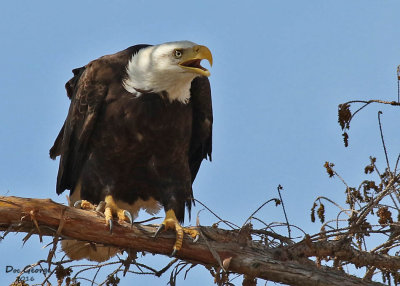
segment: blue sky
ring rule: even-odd
[[[309,211],[316,196],[324,195],[344,204],[344,189],[339,181],[328,178],[322,166],[325,161],[332,161],[351,186],[364,180],[363,169],[370,155],[378,157],[378,163],[383,169],[384,161],[377,121],[377,111],[383,109],[383,123],[390,156],[393,162],[399,152],[400,138],[398,133],[399,111],[393,107],[371,106],[356,117],[350,129],[350,148],[344,148],[337,122],[337,105],[349,100],[378,98],[389,100],[397,99],[396,67],[400,64],[400,32],[399,25],[400,1],[319,1],[144,1],[18,1],[3,2],[0,12],[0,99],[0,194],[51,199],[65,204],[65,195],[55,195],[55,185],[58,163],[49,159],[48,152],[66,116],[69,104],[64,88],[73,68],[79,67],[100,56],[113,53],[139,43],[155,44],[174,40],[190,40],[209,47],[214,57],[211,79],[214,113],[213,162],[203,164],[194,187],[194,196],[225,219],[240,224],[264,201],[276,196],[276,185],[281,184],[284,188],[283,195],[290,223],[301,226],[308,233],[318,232],[319,225],[310,223]],[[22,267],[48,255],[34,237],[22,248],[22,235],[11,235],[0,244],[0,280],[9,282],[14,278],[5,271],[6,266]],[[197,267],[181,285],[209,285],[213,282],[208,272]],[[282,210],[269,204],[257,215],[267,222],[284,221]],[[138,281],[163,285],[167,283],[168,276],[157,278],[132,276],[120,285],[128,285]],[[146,256],[146,263],[162,266],[169,259]],[[217,220],[206,212],[201,212],[201,224],[208,225]],[[196,207],[194,214],[202,207]]]

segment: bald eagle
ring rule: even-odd
[[[173,255],[181,248],[184,232],[194,238],[199,234],[195,229],[180,227],[184,220],[185,206],[189,213],[193,202],[192,185],[203,159],[211,159],[212,143],[212,126],[213,120],[210,85],[208,78],[210,72],[199,64],[205,58],[212,66],[212,54],[207,47],[187,41],[181,41],[154,45],[136,45],[114,54],[101,57],[80,68],[73,70],[74,76],[66,84],[67,94],[71,101],[67,117],[50,151],[50,158],[60,157],[56,188],[57,195],[70,189],[70,204],[85,209],[94,209],[100,206],[105,215],[105,224],[112,229],[114,217],[131,222],[135,219],[139,210],[144,209],[153,214],[163,207],[167,215],[158,230],[171,229],[176,231],[176,242],[173,248]],[[106,254],[99,254],[99,249],[68,240],[63,243],[63,250],[73,259],[86,258],[99,261],[103,261],[115,253],[115,249],[106,247]]]

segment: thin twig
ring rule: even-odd
[[[340,209],[345,212],[348,210],[346,209],[345,209],[338,204],[332,200],[324,196],[318,196],[314,201],[314,203],[319,200],[322,199],[323,199],[329,202],[334,205]],[[351,215],[349,214],[348,214],[349,216]]]
[[[153,274],[158,277],[159,277],[164,273],[174,264],[179,260],[176,258],[172,260],[165,266],[165,267],[158,271]]]
[[[91,286],[93,286],[95,282],[97,276],[101,269],[101,267],[99,267],[96,272],[92,280],[92,282]]]
[[[219,255],[211,245],[208,240],[203,233],[200,227],[199,230],[200,235],[205,242],[207,246],[207,247],[210,251],[215,260],[216,260],[223,271],[225,272],[225,270],[222,263],[221,259]]]
[[[56,250],[59,239],[60,236],[65,223],[64,217],[65,209],[66,211],[65,207],[61,212],[61,214],[59,226],[54,236],[53,241],[53,246],[51,250],[49,252],[47,260],[48,264],[48,269],[50,269],[51,262]]]
[[[156,220],[161,218],[163,217],[152,217],[148,219],[142,221],[134,222],[134,224],[141,224],[146,223],[150,221]]]
[[[380,116],[381,118],[382,111],[379,111],[378,114],[378,118],[380,133],[382,143],[384,150],[385,157],[387,165],[388,170],[390,173],[390,166],[389,162],[388,155],[385,142],[384,139],[382,127],[381,120]]]
[[[397,68],[397,87],[398,99],[399,104],[400,102],[400,64]]]
[[[235,225],[234,224],[226,221],[221,218],[214,212],[204,204],[200,201],[196,199],[194,199],[194,201],[199,203],[200,204],[216,217],[222,222],[223,222],[229,227],[232,229],[236,229],[231,225]]]
[[[273,201],[277,202],[275,201],[278,199],[274,198],[272,199],[271,199],[265,202],[252,213],[243,224],[241,228],[243,228],[247,223],[247,222],[251,220],[255,214],[267,204],[272,201]]]
[[[396,175],[398,165],[400,158],[400,153],[397,157],[396,164],[395,165],[394,174]]]
[[[288,219],[287,216],[284,204],[281,194],[280,190],[284,188],[279,184],[277,188],[281,204],[282,204],[282,208],[284,213],[285,219],[287,223],[288,231],[288,237],[291,238],[291,232]]]

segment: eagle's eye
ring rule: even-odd
[[[175,58],[179,59],[180,58],[182,57],[182,51],[180,50],[174,50],[174,54]]]

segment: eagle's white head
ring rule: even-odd
[[[210,72],[205,68],[200,65],[201,59],[207,59],[212,66],[212,55],[210,51],[207,47],[188,41],[180,41],[176,42],[170,42],[158,45],[146,47],[142,49],[132,57],[127,66],[127,77],[123,83],[124,87],[128,92],[140,94],[145,91],[158,93],[166,90],[170,101],[178,100],[183,103],[188,103],[190,96],[190,89],[192,80],[198,76],[209,76]]]

